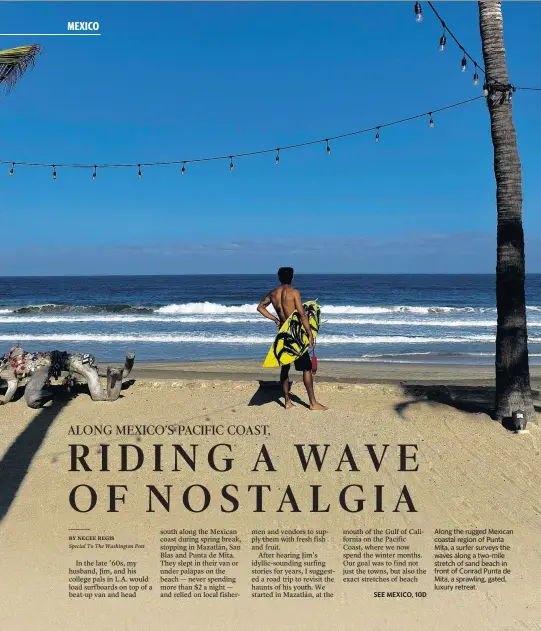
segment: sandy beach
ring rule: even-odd
[[[137,363],[121,399],[113,403],[94,403],[84,392],[73,398],[59,398],[51,408],[31,410],[20,400],[0,408],[0,536],[3,552],[0,562],[3,631],[54,630],[112,631],[158,629],[198,629],[352,631],[381,631],[421,629],[495,631],[540,629],[541,609],[539,566],[541,561],[539,489],[541,484],[541,436],[538,422],[530,423],[527,432],[513,435],[484,413],[490,397],[492,367],[321,363],[316,385],[318,398],[331,409],[322,413],[309,412],[300,374],[292,373],[295,408],[286,412],[277,399],[278,389],[270,384],[277,375],[259,369],[256,362]],[[160,528],[236,528],[242,541],[236,578],[239,597],[220,601],[159,598]],[[327,538],[316,550],[334,572],[333,598],[268,600],[250,597],[251,563],[255,556],[250,544],[253,529],[290,527],[327,529]],[[345,528],[415,528],[420,533],[411,543],[422,557],[421,565],[426,571],[414,589],[427,591],[424,599],[374,597],[378,585],[343,582],[342,535]],[[479,585],[474,591],[447,592],[434,589],[434,530],[454,528],[513,530],[506,555],[511,572],[504,583]],[[137,559],[156,591],[139,593],[133,600],[80,600],[68,597],[68,570],[79,559]],[[198,470],[153,472],[148,459],[139,471],[119,472],[116,451],[120,443],[138,444],[147,454],[154,443],[190,445],[196,443],[204,450],[217,443],[231,443],[236,465],[228,474],[210,470],[203,455]],[[214,496],[225,481],[239,485],[240,510],[224,515],[215,500],[203,514],[191,513],[174,501],[170,512],[146,512],[145,484],[169,484],[184,489],[187,484],[205,484]],[[149,427],[170,424],[192,429],[199,426],[234,428],[231,435],[132,436],[70,435],[74,428],[124,425]],[[365,455],[359,472],[335,472],[345,443],[360,455],[367,444],[390,445],[393,460],[376,472]],[[70,550],[68,537],[84,527],[86,534],[115,537],[115,542],[145,546],[137,553]],[[291,448],[296,444],[328,444],[332,466],[314,475],[301,474]],[[337,509],[337,492],[347,483],[363,484],[367,506],[358,514]],[[99,494],[95,510],[80,514],[69,507],[69,492],[76,484],[91,484]],[[398,444],[417,444],[419,471],[399,474],[395,454]],[[70,472],[70,443],[87,444],[93,471]],[[126,484],[129,488],[128,498],[118,513],[107,513],[107,484]],[[246,484],[272,484],[265,513],[254,513],[253,498],[245,491]],[[331,509],[328,513],[310,513],[309,484],[321,484]],[[300,513],[276,512],[286,483],[297,491]],[[277,472],[251,471],[262,442],[270,449]],[[417,512],[393,512],[402,482],[407,484]],[[109,444],[114,463],[108,471],[100,471],[100,444]],[[375,512],[374,485],[385,485],[384,512]],[[541,386],[541,370],[531,369],[534,388]],[[160,608],[160,621],[156,625],[156,602]]]

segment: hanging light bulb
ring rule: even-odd
[[[380,138],[380,134],[379,132],[380,128],[379,126],[376,128],[377,130],[375,137],[375,142],[378,143]]]
[[[461,68],[462,72],[466,72],[467,68],[467,59],[465,54],[464,52],[461,62]]]
[[[9,175],[10,177],[13,176],[14,172],[14,169],[15,163],[12,163],[12,166],[9,172]]]
[[[440,39],[440,50],[442,53],[445,49],[446,44],[447,42],[445,26],[444,27],[443,33]]]
[[[94,169],[92,177],[93,182],[96,178],[97,174],[96,167],[97,169],[96,165],[94,165]]]
[[[331,149],[329,144],[329,140],[327,138],[326,140],[326,150],[328,155],[331,155]]]
[[[487,97],[489,93],[488,85],[486,82],[483,86],[483,96],[486,97]]]
[[[184,176],[186,171],[185,166],[186,162],[183,162],[183,164],[181,170],[181,175]]]
[[[512,90],[511,86],[507,92],[506,97],[507,103],[512,103],[512,96],[513,88]]]
[[[276,149],[276,153],[275,162],[276,165],[279,165],[280,159],[280,154],[279,156],[280,148]]]
[[[430,118],[429,122],[429,126],[430,128],[434,128],[434,121],[432,117],[432,113],[430,112],[429,111]]]
[[[230,163],[229,168],[231,172],[234,171],[234,166],[232,156],[230,156]]]
[[[141,166],[142,165],[138,164],[138,178],[141,179],[142,177]]]
[[[53,166],[53,171],[52,176],[53,180],[56,180],[57,178],[56,170],[55,165],[51,165]]]
[[[478,85],[479,80],[479,76],[477,70],[478,67],[476,62],[475,64],[475,71],[473,77],[473,85],[476,86]]]
[[[423,19],[422,8],[420,2],[416,2],[414,7],[416,19],[417,22],[421,22]]]

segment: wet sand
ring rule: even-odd
[[[387,383],[391,384],[406,383],[493,385],[494,379],[494,367],[481,365],[419,364],[412,363],[344,362],[329,362],[320,360],[318,364],[317,382],[362,383]],[[200,379],[249,381],[260,380],[277,380],[278,369],[262,369],[261,362],[254,360],[223,360],[225,361],[175,362],[136,362],[132,376],[141,379]],[[541,366],[532,366],[530,369],[533,387],[541,387]],[[293,379],[300,380],[302,375],[293,369],[289,372]]]

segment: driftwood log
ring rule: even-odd
[[[36,370],[28,380],[25,388],[24,397],[25,401],[29,407],[36,409],[41,407],[53,399],[53,394],[47,387],[50,378],[48,366],[41,366]]]
[[[0,404],[7,404],[12,400],[19,386],[26,380],[24,399],[30,408],[39,408],[51,401],[54,394],[47,388],[52,378],[59,379],[62,373],[67,373],[64,384],[86,383],[93,401],[114,401],[119,398],[123,380],[128,377],[134,365],[135,357],[134,353],[128,353],[123,367],[98,366],[93,355],[76,353],[69,354],[56,351],[44,353],[27,353],[17,346],[11,349],[10,353],[4,356],[0,365],[0,379],[7,381],[7,388],[4,398],[0,397]],[[105,377],[107,381],[106,390],[103,385],[100,377]]]
[[[7,380],[7,389],[3,399],[0,397],[2,403],[7,403],[11,401],[16,392],[18,388],[19,383],[18,379],[14,378]]]

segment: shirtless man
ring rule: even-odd
[[[314,341],[307,317],[302,305],[302,301],[299,291],[291,287],[294,271],[292,267],[283,267],[278,270],[278,278],[281,284],[270,292],[260,303],[257,309],[259,313],[268,319],[274,321],[279,329],[288,317],[296,310],[298,311],[301,321],[309,337],[309,348],[313,347]],[[311,411],[328,409],[316,401],[314,393],[311,358],[308,350],[294,362],[295,369],[303,372],[303,380],[309,398]],[[290,364],[281,367],[280,379],[285,400],[285,409],[293,408],[289,392],[290,388],[289,375]],[[266,308],[271,302],[279,317],[277,317],[270,313]]]

